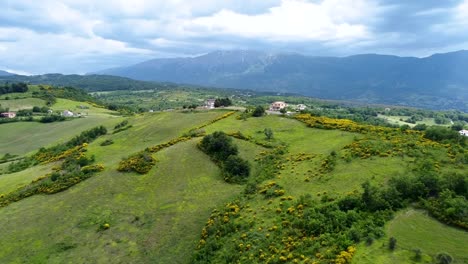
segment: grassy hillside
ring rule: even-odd
[[[195,146],[196,141],[182,143],[159,153],[154,157],[159,161],[156,169],[144,176],[116,173],[116,163],[124,156],[144,146],[166,141],[196,125],[207,121],[220,114],[219,112],[194,114],[172,114],[164,113],[137,117],[133,120],[131,129],[109,136],[116,143],[105,147],[100,146],[98,141],[90,145],[89,152],[95,154],[97,162],[102,163],[107,169],[98,176],[90,179],[65,192],[50,196],[34,196],[0,210],[3,219],[10,219],[1,226],[2,241],[9,246],[2,248],[0,255],[1,262],[45,262],[60,263],[65,259],[74,259],[82,264],[92,261],[103,263],[111,261],[126,263],[134,261],[152,262],[164,259],[168,260],[180,258],[179,262],[187,262],[199,232],[209,213],[218,203],[238,193],[240,187],[224,183],[218,174],[218,168],[202,153]],[[104,222],[109,223],[112,228],[103,232],[98,229]],[[52,240],[43,238],[43,234],[57,238]],[[19,224],[32,228],[13,228]],[[28,254],[20,253],[24,248],[30,249]],[[3,175],[1,177],[14,177],[19,175]],[[35,173],[43,173],[37,169]],[[26,175],[32,171],[24,171]]]
[[[386,227],[387,234],[385,238],[375,242],[372,246],[368,247],[363,246],[358,250],[352,263],[433,263],[431,258],[441,252],[445,252],[451,255],[454,259],[453,263],[468,263],[468,258],[466,244],[468,240],[468,232],[448,227],[435,220],[422,211],[411,209],[400,212]],[[386,246],[389,237],[395,237],[397,240],[397,250],[393,252],[389,251]],[[422,257],[420,262],[415,260],[415,250],[420,249]]]
[[[437,250],[449,252],[459,264],[468,253],[462,245],[468,244],[466,232],[445,225],[419,211],[402,211],[392,219],[389,209],[378,213],[357,210],[337,211],[334,203],[348,197],[361,197],[364,182],[368,181],[378,188],[384,188],[395,175],[410,175],[422,156],[419,151],[425,151],[424,155],[434,159],[439,174],[466,172],[466,166],[450,146],[424,140],[419,132],[403,132],[396,129],[361,126],[349,121],[322,120],[320,125],[312,126],[293,118],[275,115],[242,120],[239,113],[227,116],[227,111],[158,112],[141,114],[129,117],[118,117],[107,110],[88,105],[89,117],[48,124],[21,123],[1,124],[0,149],[6,153],[23,155],[68,139],[91,127],[104,124],[109,132],[88,145],[83,155],[95,157],[95,162],[103,165],[104,170],[64,191],[50,195],[34,195],[0,209],[0,263],[63,263],[71,260],[75,263],[250,263],[318,262],[325,263],[338,262],[338,255],[352,245],[351,257],[357,247],[354,263],[374,263],[409,262],[413,247],[422,249],[423,261],[432,261]],[[219,167],[196,146],[202,138],[196,135],[173,144],[165,144],[192,133],[208,134],[221,130],[232,136],[242,158],[248,160],[252,168],[248,182],[243,185],[229,184],[224,181]],[[31,167],[21,172],[0,175],[0,193],[7,193],[51,171],[52,164]],[[161,144],[165,146],[148,154],[157,161],[147,174],[117,172],[119,162],[131,155]],[[368,233],[386,232],[370,246],[347,239],[337,239],[335,235],[344,232],[339,224],[347,221],[360,221],[361,225],[376,228]],[[324,209],[347,219],[335,220],[336,228],[319,235],[313,230],[329,220],[312,214]],[[53,108],[57,110],[73,109],[85,103],[59,99]],[[397,238],[397,250],[392,253],[381,246],[392,236]],[[114,129],[115,125],[127,120],[124,130]],[[271,129],[273,137],[269,140],[264,133],[265,129]],[[363,222],[377,217],[383,223]],[[315,223],[308,229],[301,227],[304,223]],[[327,122],[335,122],[332,130]]]
[[[50,108],[56,111],[70,110],[74,112],[82,112],[85,117],[81,118],[73,118],[72,120],[45,124],[34,122],[24,122],[1,124],[2,133],[0,140],[0,157],[7,153],[17,155],[23,155],[29,152],[53,143],[66,141],[80,132],[101,124],[111,126],[116,124],[123,119],[115,115],[115,113],[106,109],[96,107],[88,103],[80,102],[64,99],[57,99],[57,103]],[[16,103],[20,108],[25,109],[27,105],[23,104],[26,100],[37,100],[33,98],[28,99],[8,100]],[[81,109],[77,106],[83,106],[87,109]]]
[[[37,98],[21,98],[17,99],[13,99],[5,100],[0,101],[1,106],[4,108],[9,108],[10,111],[17,111],[23,109],[32,109],[34,105],[35,106],[45,106],[45,101],[41,99]]]

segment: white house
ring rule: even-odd
[[[285,102],[281,101],[275,101],[277,102],[273,102],[270,106],[270,109],[268,110],[273,111],[278,111],[285,108],[286,106],[287,108],[287,104]]]
[[[207,99],[205,102],[205,108],[210,109],[214,109],[215,107],[215,99]]]
[[[298,104],[296,107],[296,111],[302,111],[306,109],[308,107],[306,105],[302,104]]]
[[[67,117],[73,117],[74,115],[74,113],[68,110],[66,110],[62,112],[62,116]]]
[[[14,112],[4,112],[0,114],[1,117],[8,118],[14,118],[16,117],[16,113]]]
[[[468,136],[468,130],[460,130],[459,133],[460,135],[464,136]]]

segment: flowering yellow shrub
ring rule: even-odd
[[[141,174],[144,174],[148,172],[156,162],[156,160],[154,159],[149,151],[144,151],[137,153],[119,162],[118,171],[125,172],[129,172],[134,171]]]
[[[99,172],[104,170],[104,166],[101,164],[93,164],[95,165],[90,165],[82,167],[81,170],[82,172],[86,173],[95,172]]]

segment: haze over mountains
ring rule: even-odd
[[[314,57],[297,54],[273,54],[256,51],[217,51],[196,57],[160,59],[154,59],[130,66],[103,70],[96,73],[113,75],[148,81],[163,81],[228,88],[242,88],[263,91],[288,92],[329,99],[356,100],[371,103],[383,103],[441,109],[453,109],[468,110],[468,51],[459,51],[434,55],[424,58],[369,54],[357,55],[346,57]]]
[[[0,76],[8,76],[15,75],[11,73],[6,71],[0,70]]]

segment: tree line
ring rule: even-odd
[[[2,85],[0,85],[0,95],[10,93],[24,93],[28,91],[28,87],[26,83],[19,82],[21,83],[6,83]]]

